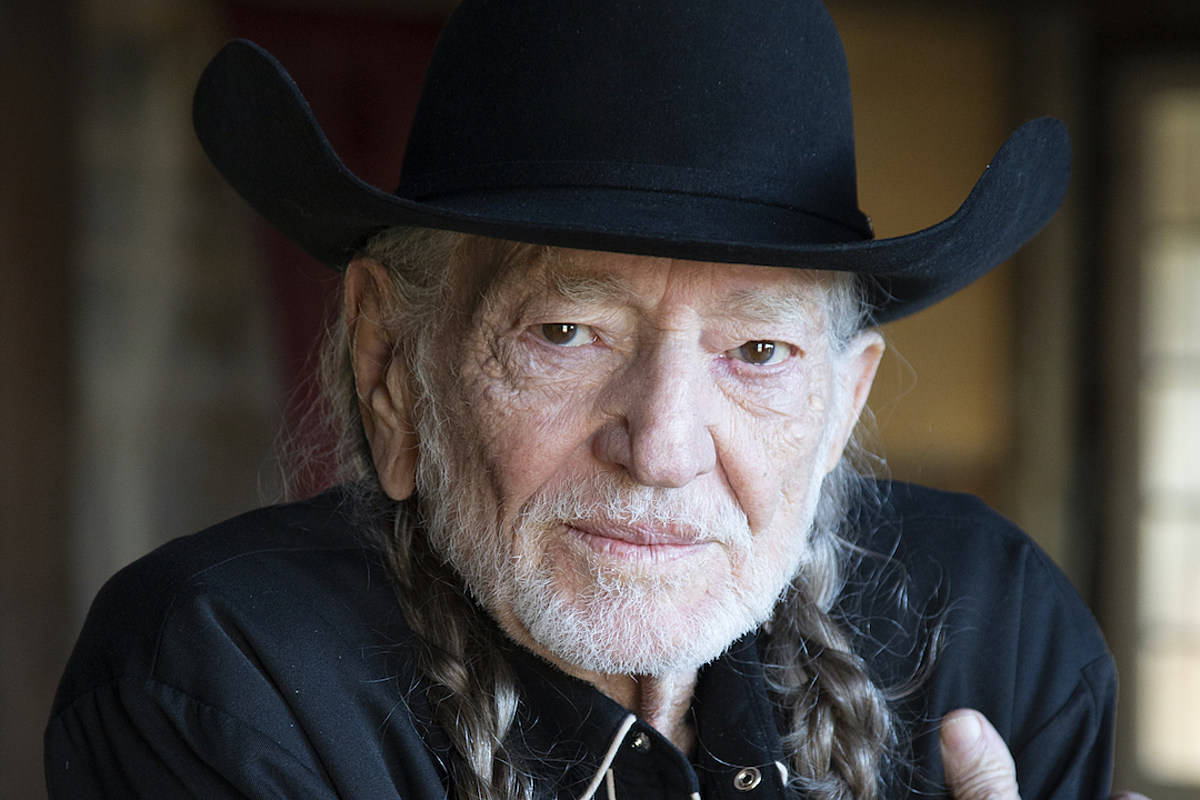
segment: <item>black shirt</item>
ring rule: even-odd
[[[408,631],[379,558],[355,536],[336,490],[309,501],[255,511],[164,546],[118,573],[99,593],[59,686],[45,740],[47,782],[53,798],[132,797],[445,798],[445,743],[430,714]],[[860,544],[891,558],[866,558],[854,568],[841,609],[859,618],[857,646],[877,678],[891,684],[910,677],[919,659],[922,632],[935,619],[944,622],[945,642],[920,690],[896,704],[911,736],[912,768],[901,772],[893,795],[943,793],[936,723],[955,707],[976,707],[992,721],[1014,754],[1023,799],[1108,797],[1116,683],[1114,664],[1090,615],[1061,573],[1029,539],[974,498],[896,484],[886,486],[883,512],[862,516]],[[698,745],[690,760],[648,725],[596,690],[513,645],[510,653],[522,691],[517,734],[558,797],[578,797],[595,785],[597,797],[639,798],[783,798],[787,759],[781,748],[776,710],[762,676],[760,632],[737,641],[724,656],[701,671],[693,707]],[[902,588],[916,613],[901,614],[892,600]]]

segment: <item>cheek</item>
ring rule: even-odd
[[[461,401],[458,415],[448,418],[446,423],[458,429],[456,436],[469,440],[474,462],[482,465],[491,478],[497,503],[505,516],[509,516],[547,484],[582,472],[585,466],[579,462],[588,452],[586,444],[590,431],[594,391],[588,382],[575,379],[539,380],[492,357],[475,368],[464,370],[459,382]]]
[[[828,412],[831,403],[824,388],[797,395],[790,408],[768,415],[736,418],[731,425],[723,464],[739,501],[749,518],[752,530],[807,525],[815,487],[819,482],[830,419]]]

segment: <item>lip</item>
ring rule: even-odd
[[[623,525],[605,521],[588,521],[566,522],[566,527],[587,546],[595,552],[613,559],[649,563],[661,563],[687,557],[700,551],[716,542],[689,531]]]

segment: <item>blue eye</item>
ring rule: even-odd
[[[728,356],[756,366],[767,366],[780,363],[792,354],[791,346],[783,342],[764,340],[755,340],[747,342],[736,348],[727,352]]]
[[[573,323],[546,323],[541,326],[541,334],[544,339],[554,345],[565,347],[578,347],[595,341],[596,337],[590,326]]]

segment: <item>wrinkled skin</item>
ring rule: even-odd
[[[478,519],[469,531],[437,543],[509,636],[642,713],[687,744],[679,721],[688,705],[696,670],[741,634],[763,622],[803,557],[821,481],[838,461],[864,401],[884,345],[876,332],[865,332],[836,349],[826,327],[825,287],[830,277],[798,271],[579,251],[531,250],[499,274],[471,274],[476,261],[464,260],[462,303],[435,339],[436,395],[449,429],[441,447],[456,473],[452,486],[471,483]],[[358,326],[359,390],[369,417],[368,434],[385,488],[399,498],[412,490],[414,438],[407,377],[391,356],[385,330],[373,346],[366,326]],[[740,522],[716,528],[705,515],[633,520],[593,509],[586,516],[521,526],[532,505],[600,480],[612,494],[685,509],[716,505],[718,516]],[[382,308],[356,307],[353,318],[383,318],[386,297],[379,265],[359,262],[351,267],[347,296]]]

